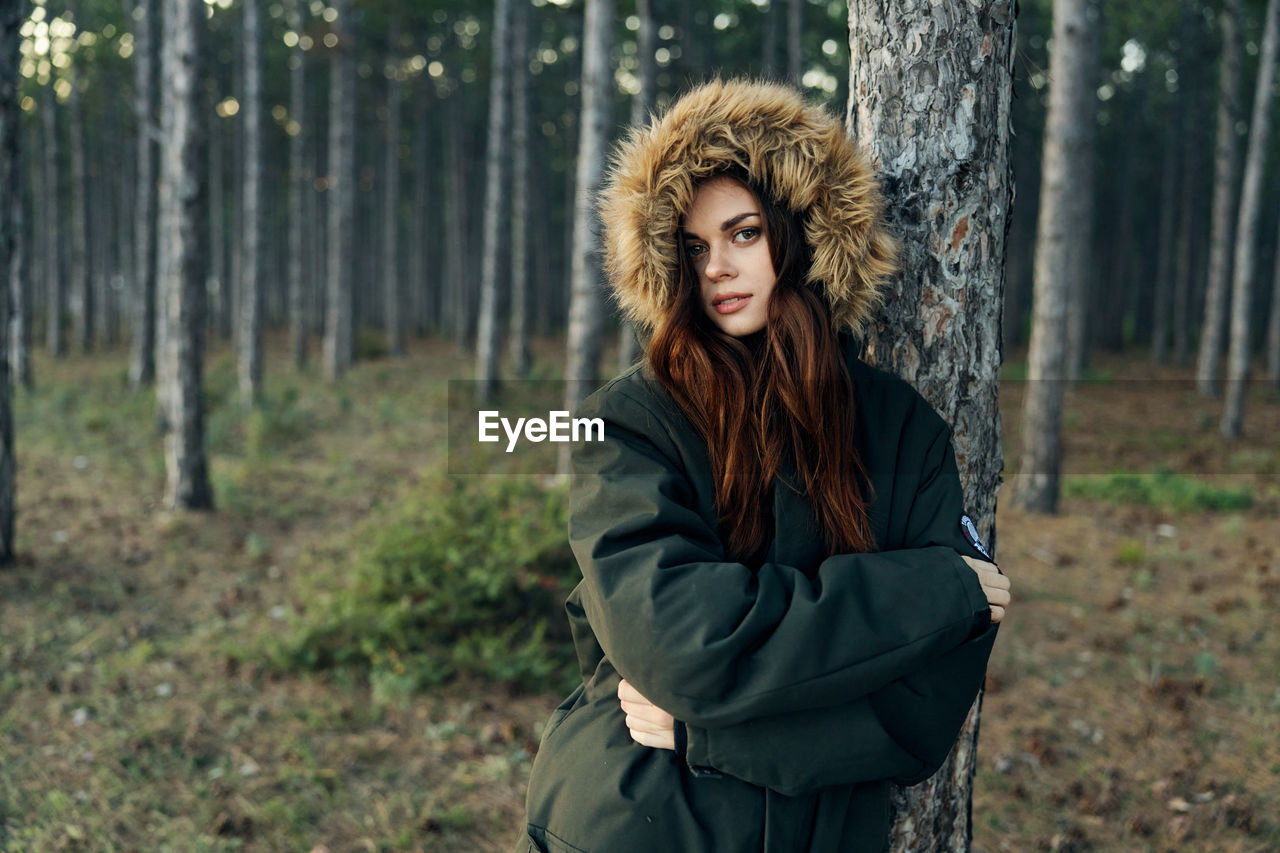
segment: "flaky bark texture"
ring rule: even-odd
[[[18,245],[20,220],[10,214],[19,206],[20,142],[21,125],[18,96],[20,79],[19,33],[26,12],[24,0],[0,0],[0,286],[0,294],[5,293],[10,280],[11,268]],[[8,298],[0,298],[0,565],[10,564],[14,559],[15,481],[16,468],[13,443],[12,385],[10,362],[7,357],[10,314]]]
[[[1055,513],[1059,486],[1063,384],[1067,374],[1067,342],[1063,329],[1074,284],[1080,275],[1079,256],[1080,213],[1087,206],[1077,164],[1091,141],[1081,125],[1094,119],[1092,109],[1085,110],[1086,97],[1092,104],[1091,67],[1087,64],[1088,0],[1059,0],[1054,5],[1052,52],[1050,58],[1051,87],[1043,155],[1042,178],[1034,273],[1033,322],[1028,359],[1028,380],[1022,418],[1023,450],[1013,501],[1031,512]]]
[[[610,94],[613,85],[610,59],[615,0],[586,0],[583,48],[582,98],[574,212],[570,315],[568,332],[565,409],[572,411],[595,388],[599,375],[603,313],[602,277],[594,205],[603,175],[606,145],[608,140]],[[559,462],[560,473],[568,475],[569,444],[564,443]]]
[[[203,314],[207,249],[205,155],[206,138],[202,80],[205,7],[203,0],[165,0],[164,13],[161,114],[164,118],[164,140],[160,168],[159,209],[159,278],[166,293],[163,365],[159,372],[167,429],[165,440],[166,484],[164,504],[171,509],[206,509],[214,506],[205,457],[202,389]]]
[[[953,427],[953,441],[969,513],[995,549],[994,517],[1002,460],[997,402],[1006,241],[1013,190],[1009,145],[1015,15],[1014,2],[918,4],[849,0],[851,69],[847,124],[854,137],[866,145],[883,177],[891,223],[901,238],[901,270],[889,299],[869,331],[866,359],[908,379]],[[897,790],[891,848],[898,851],[968,850],[971,835],[970,810],[980,695],[951,756],[935,776],[918,787]]]
[[[352,315],[353,307],[353,256],[355,220],[355,170],[354,104],[356,32],[351,0],[337,0],[333,7],[339,12],[335,23],[339,41],[332,55],[330,92],[327,291],[324,348],[324,371],[331,382],[341,377],[352,363],[354,347]]]
[[[507,207],[509,170],[508,165],[508,83],[510,75],[509,25],[511,0],[497,0],[494,6],[491,77],[488,123],[483,241],[477,338],[476,385],[477,398],[482,401],[488,399],[498,381],[498,322],[503,300],[498,279],[500,253],[498,244],[501,214]]]
[[[1208,277],[1197,365],[1197,387],[1203,396],[1216,396],[1225,330],[1224,322],[1227,303],[1231,241],[1236,210],[1236,176],[1239,166],[1239,147],[1235,127],[1241,116],[1240,93],[1242,54],[1240,0],[1226,0],[1220,15],[1222,34],[1222,55],[1220,72],[1212,215]]]

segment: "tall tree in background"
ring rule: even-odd
[[[161,87],[161,113],[164,123],[160,165],[158,263],[160,284],[166,290],[164,348],[159,376],[167,431],[165,437],[166,484],[164,504],[171,509],[209,509],[214,505],[205,456],[202,388],[203,311],[207,260],[205,146],[206,138],[203,90],[205,10],[204,0],[164,0]]]
[[[137,128],[137,152],[136,201],[134,213],[134,268],[132,333],[129,375],[131,387],[136,390],[152,383],[155,375],[156,321],[155,174],[156,130],[153,88],[154,72],[153,53],[156,0],[134,0],[132,16],[134,23],[134,109]]]
[[[584,18],[582,92],[573,227],[573,252],[571,264],[571,298],[568,330],[565,409],[573,412],[598,383],[603,319],[603,303],[598,231],[595,227],[595,201],[603,176],[605,151],[608,141],[610,95],[613,77],[609,62],[612,46],[613,0],[586,0]],[[565,443],[561,445],[559,472],[567,476],[570,444]]]
[[[511,300],[509,335],[509,361],[512,375],[521,379],[528,373],[530,364],[528,310],[529,277],[528,272],[529,212],[529,182],[531,178],[529,166],[529,126],[530,122],[529,57],[530,5],[519,0],[514,5],[511,22],[512,110],[512,181],[514,193],[510,219],[511,239],[511,271],[510,278]],[[648,0],[637,0],[638,7],[648,4]]]
[[[391,51],[386,61],[387,99],[387,114],[384,157],[383,265],[383,317],[389,355],[398,356],[404,355],[402,308],[403,295],[399,262],[399,241],[401,101],[401,79],[403,75],[395,46],[400,29],[398,19],[393,14],[388,28]]]
[[[243,113],[244,147],[242,183],[241,248],[238,335],[237,333],[239,390],[242,406],[253,406],[261,395],[262,377],[262,312],[263,308],[262,275],[262,231],[265,220],[263,210],[263,164],[262,143],[263,120],[262,42],[261,0],[243,0],[243,54],[245,83]]]
[[[1053,6],[1053,45],[1050,61],[1051,84],[1043,155],[1042,178],[1035,256],[1033,292],[1033,321],[1028,356],[1028,380],[1023,402],[1023,454],[1012,500],[1030,512],[1055,513],[1059,492],[1062,401],[1067,364],[1066,338],[1063,332],[1074,283],[1081,273],[1078,240],[1091,223],[1079,221],[1084,209],[1078,162],[1088,144],[1084,123],[1094,115],[1084,104],[1092,102],[1091,68],[1085,64],[1089,0],[1056,0]]]
[[[1197,386],[1202,396],[1213,397],[1217,395],[1225,326],[1233,228],[1236,209],[1237,174],[1239,167],[1239,145],[1235,128],[1242,114],[1240,101],[1242,49],[1240,0],[1226,0],[1219,15],[1222,36],[1217,127],[1214,161],[1214,182],[1208,275],[1197,363]]]
[[[291,48],[289,60],[290,74],[289,166],[288,285],[288,306],[290,350],[294,367],[301,370],[306,361],[307,328],[304,293],[304,197],[309,183],[304,164],[306,136],[303,131],[311,126],[306,109],[305,53],[300,37]],[[301,0],[287,0],[286,14],[289,29],[300,36],[302,28]]]
[[[88,180],[86,173],[86,146],[84,126],[84,111],[80,91],[82,78],[79,61],[70,62],[67,110],[69,121],[69,148],[71,168],[71,283],[80,303],[74,318],[76,339],[81,352],[91,351],[93,344],[94,295],[89,260],[89,227],[87,207]],[[78,30],[82,29],[84,22],[82,10],[78,2],[68,2],[68,8],[71,12]]]
[[[1280,223],[1278,223],[1275,255],[1273,261],[1274,269],[1266,348],[1266,376],[1272,387],[1280,389]]]
[[[353,318],[353,262],[356,193],[355,142],[355,52],[357,35],[351,0],[335,0],[337,45],[332,51],[330,92],[328,194],[328,269],[324,350],[324,369],[329,380],[338,380],[351,365],[354,353]]]
[[[1086,4],[1077,48],[1080,54],[1075,61],[1084,76],[1079,85],[1076,112],[1078,148],[1074,151],[1072,209],[1069,214],[1068,233],[1072,235],[1072,246],[1066,257],[1068,264],[1062,271],[1067,287],[1066,356],[1065,373],[1067,380],[1079,380],[1085,360],[1093,280],[1096,276],[1098,251],[1094,239],[1094,195],[1097,140],[1097,101],[1095,93],[1101,44],[1100,8],[1097,0],[1089,0]]]
[[[656,96],[655,25],[652,9],[652,0],[636,0],[638,26],[636,35],[639,89],[632,101],[631,124],[637,126],[643,125],[654,108]],[[621,323],[619,332],[618,365],[619,373],[628,369],[636,359],[639,349],[638,341],[632,324],[624,318]]]
[[[803,43],[804,9],[806,0],[788,0],[787,76],[790,82],[797,87],[802,85],[803,65]]]
[[[43,140],[44,207],[45,211],[43,247],[46,285],[46,347],[52,356],[59,359],[67,353],[64,329],[66,306],[66,285],[61,269],[62,218],[60,208],[57,119],[57,103],[52,72],[48,80],[40,89],[40,106]]]
[[[1269,0],[1266,11],[1265,27],[1247,151],[1244,168],[1234,253],[1230,343],[1228,356],[1226,392],[1220,430],[1223,437],[1237,439],[1242,431],[1245,389],[1250,352],[1250,310],[1257,267],[1256,241],[1261,210],[1262,180],[1270,134],[1269,121],[1280,36],[1280,0]]]
[[[492,37],[489,110],[488,120],[485,197],[479,310],[477,331],[476,396],[479,401],[488,400],[498,379],[498,323],[504,300],[499,281],[500,237],[499,230],[504,198],[508,192],[508,110],[507,95],[511,69],[509,41],[509,25],[511,0],[495,0]]]
[[[13,260],[21,237],[18,226],[20,220],[10,215],[20,204],[20,140],[21,128],[19,102],[20,65],[19,32],[27,10],[25,0],[0,0],[0,286],[0,294],[7,294]],[[9,358],[0,356],[0,565],[11,564],[14,558],[15,482],[16,468],[13,445],[12,381]],[[10,312],[9,298],[0,297],[0,354],[7,355]]]
[[[968,510],[995,548],[995,503],[1002,465],[997,395],[1000,364],[1000,310],[1003,299],[1007,228],[1013,195],[1010,149],[1015,0],[1003,0],[982,5],[885,3],[880,0],[848,0],[850,44],[848,126],[853,137],[869,147],[876,167],[886,172],[890,223],[901,236],[902,268],[890,300],[868,337],[867,359],[911,382],[953,428],[953,440]],[[922,785],[895,791],[892,849],[967,851],[971,835],[970,808],[981,694],[951,755],[936,775]]]

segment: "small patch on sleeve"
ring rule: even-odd
[[[990,555],[981,541],[975,525],[969,516],[965,513],[960,520],[960,525],[967,541],[977,550],[989,559],[991,559]]]

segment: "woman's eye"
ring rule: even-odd
[[[758,228],[745,228],[735,233],[735,239],[739,242],[745,242],[755,237],[760,233]]]
[[[692,257],[698,257],[706,248],[698,244],[687,244],[685,248],[688,255]]]

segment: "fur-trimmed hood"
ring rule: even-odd
[[[819,107],[807,105],[797,90],[780,84],[715,79],[686,93],[663,116],[635,129],[615,149],[599,205],[604,228],[604,262],[610,288],[627,318],[645,335],[676,304],[677,232],[681,216],[691,207],[695,184],[712,174],[736,165],[784,206],[802,215],[812,259],[809,281],[816,283],[829,304],[835,325],[861,331],[881,298],[880,285],[894,270],[896,244],[882,226],[883,199],[867,158],[847,136],[841,123]]]

